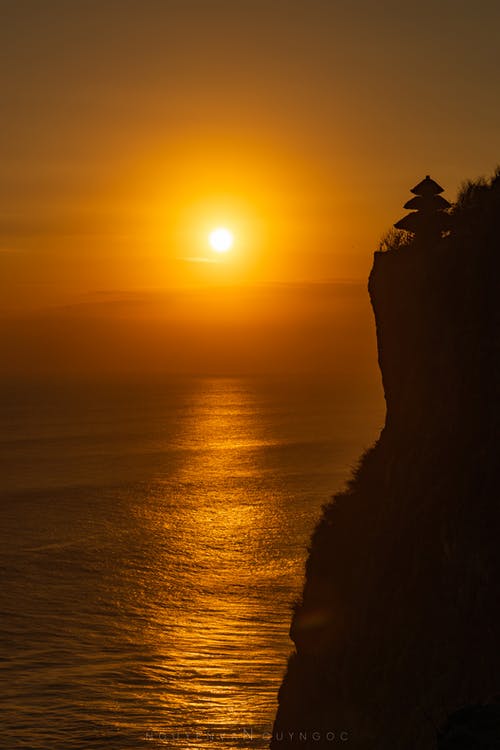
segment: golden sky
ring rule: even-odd
[[[380,235],[398,218],[409,187],[429,171],[444,185],[451,199],[463,178],[493,171],[500,153],[500,67],[498,63],[500,4],[487,0],[475,3],[446,0],[409,3],[326,0],[103,0],[5,0],[1,3],[2,97],[0,262],[3,308],[49,304],[98,290],[168,289],[193,284],[298,282],[365,278]],[[227,225],[236,233],[234,251],[218,264],[192,261],[210,255],[205,236],[213,225]]]
[[[86,303],[102,294],[121,301],[129,295],[177,293],[196,287],[204,294],[185,314],[203,320],[208,308],[216,307],[220,289],[254,287],[257,295],[240,312],[243,317],[262,304],[261,289],[295,285],[299,296],[318,283],[365,282],[380,236],[399,218],[410,187],[429,172],[443,185],[450,200],[464,178],[492,172],[500,158],[500,67],[498,63],[500,5],[494,0],[421,0],[417,4],[352,0],[19,0],[2,0],[0,29],[2,117],[0,196],[0,314],[5,316]],[[215,226],[227,226],[236,238],[232,251],[217,259],[206,239]],[[300,303],[287,296],[292,321]]]

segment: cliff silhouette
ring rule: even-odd
[[[364,455],[348,487],[327,505],[312,537],[302,599],[295,607],[290,631],[295,647],[282,683],[271,748],[294,746],[317,748],[344,745],[354,749],[432,748],[439,746],[452,748],[500,748],[499,732],[491,744],[460,740],[450,729],[450,717],[466,707],[498,704],[500,689],[500,614],[498,584],[500,577],[499,387],[500,247],[500,174],[499,170],[492,179],[466,183],[449,214],[448,230],[436,236],[392,231],[376,253],[368,285],[376,323],[379,362],[387,406],[386,423],[376,444]]]

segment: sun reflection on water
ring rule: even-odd
[[[160,729],[203,733],[214,730],[242,741],[250,729],[260,740],[253,747],[266,746],[265,733],[270,730],[280,678],[290,646],[288,638],[289,603],[285,596],[299,586],[302,572],[296,549],[283,544],[283,533],[289,524],[286,492],[278,490],[271,472],[266,472],[262,459],[264,451],[278,442],[265,433],[255,394],[230,381],[210,381],[194,399],[179,445],[185,455],[175,475],[164,488],[164,497],[174,495],[174,502],[168,504],[169,547],[165,564],[175,567],[173,589],[171,578],[164,593],[161,623],[165,636],[161,646],[163,659],[157,678],[166,682],[162,705],[158,715]],[[156,487],[156,535],[162,535],[161,493]],[[169,607],[164,604],[173,598],[176,606]],[[206,747],[206,740],[200,740],[199,747]]]

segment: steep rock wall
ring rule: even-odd
[[[430,245],[415,240],[406,247],[376,254],[368,286],[376,321],[379,359],[387,406],[387,420],[378,442],[364,457],[349,487],[327,506],[312,538],[302,600],[295,609],[290,632],[296,647],[281,687],[272,750],[290,745],[312,748],[339,746],[372,750],[435,747],[436,728],[459,706],[497,700],[500,695],[500,611],[498,589],[500,574],[500,502],[499,461],[500,183],[498,179],[468,194],[453,216],[452,233]]]

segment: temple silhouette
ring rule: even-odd
[[[436,238],[442,235],[443,231],[448,230],[450,224],[447,210],[451,205],[441,194],[445,190],[428,175],[409,191],[415,195],[404,204],[404,208],[413,211],[394,224],[394,228],[409,232],[426,239]]]

